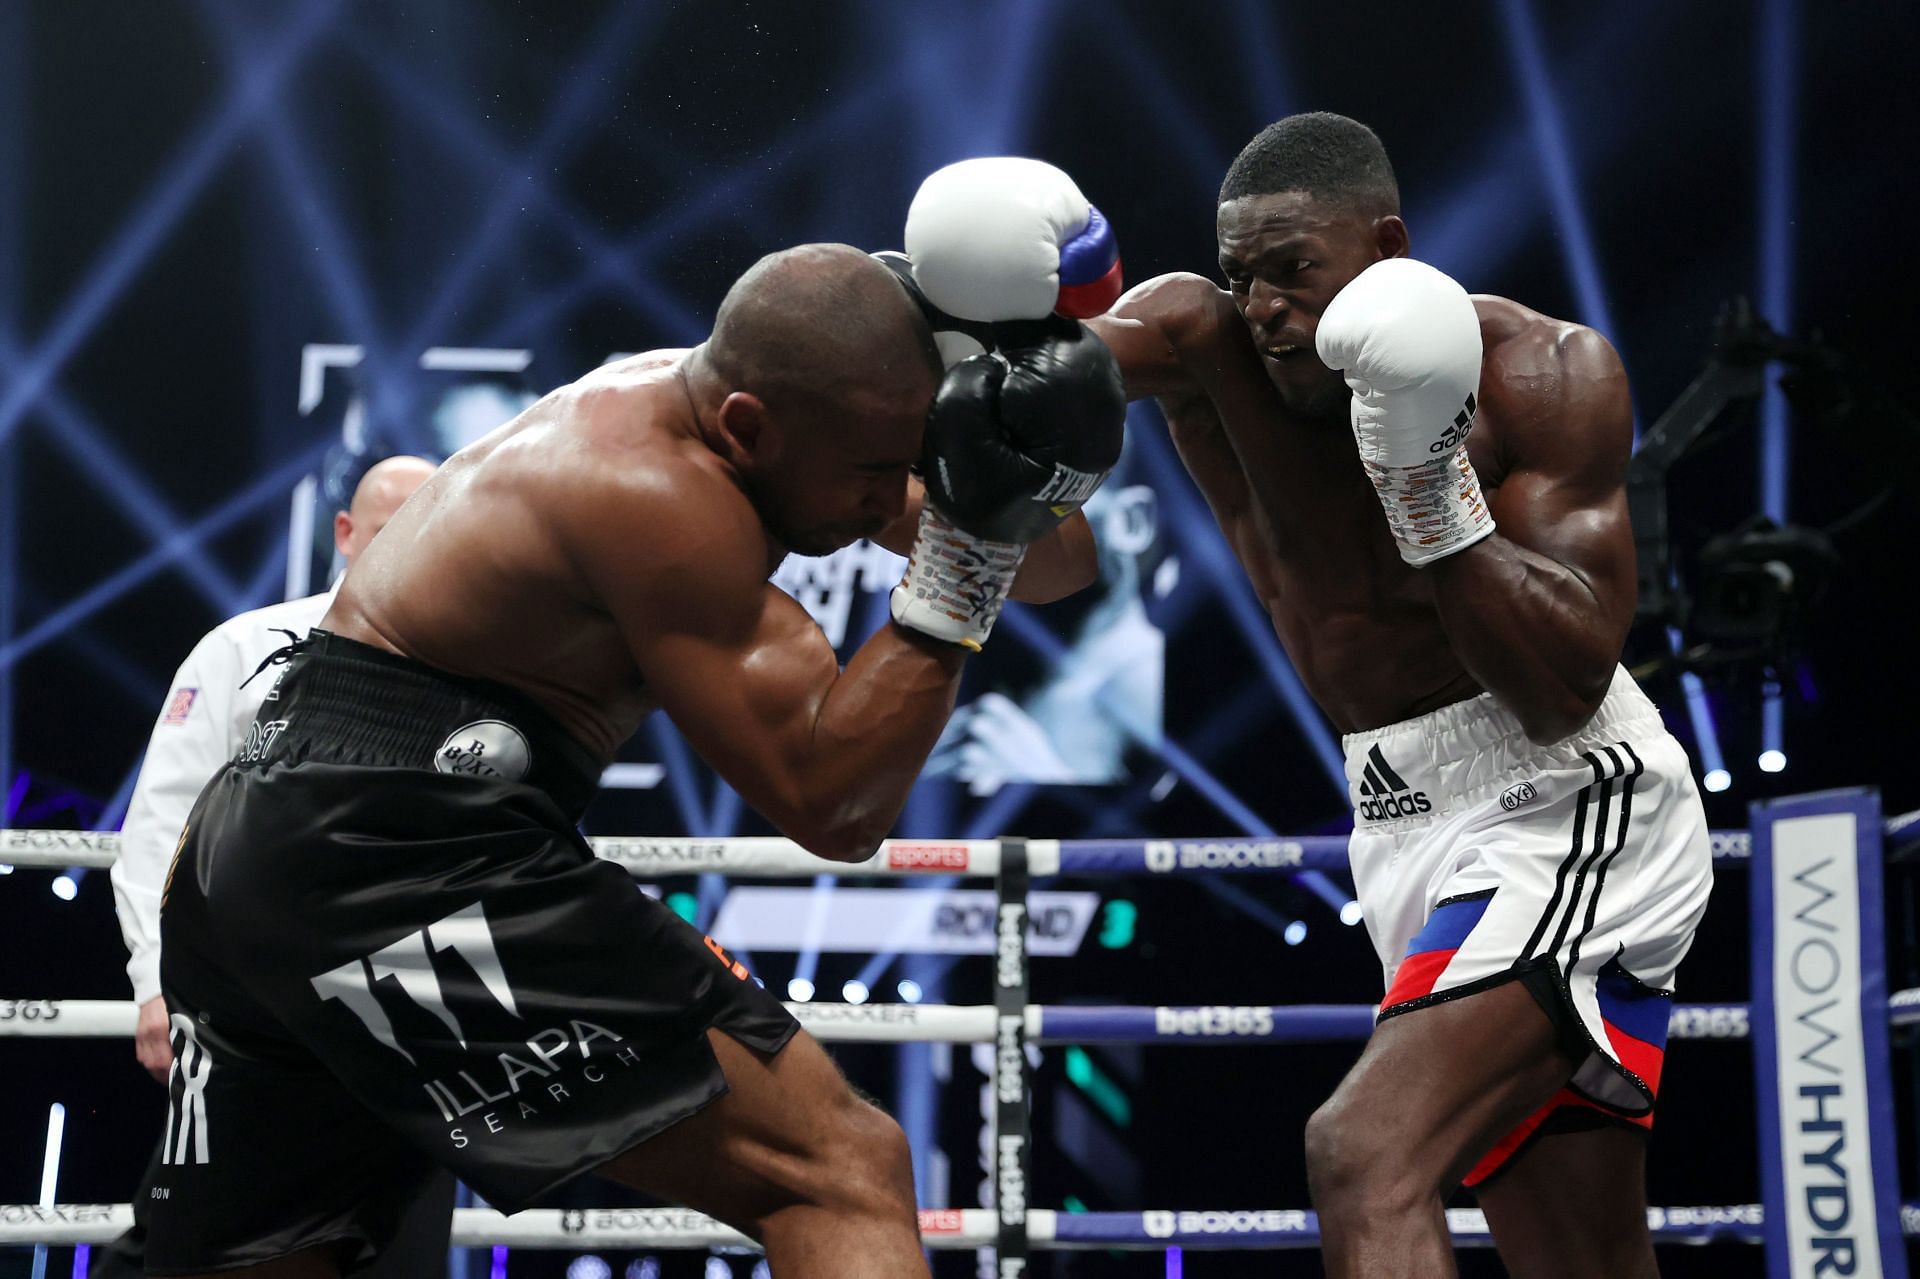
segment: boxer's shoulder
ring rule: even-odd
[[[552,418],[564,426],[616,447],[643,446],[656,436],[675,433],[675,429],[691,422],[692,413],[680,372],[687,350],[658,350],[640,354],[607,363],[552,393]]]
[[[1184,353],[1204,347],[1230,332],[1237,317],[1231,295],[1207,277],[1185,272],[1176,272],[1154,277],[1132,288],[1115,306],[1111,314],[1153,323],[1176,349]]]
[[[1529,389],[1545,392],[1576,389],[1589,382],[1625,379],[1619,357],[1605,337],[1587,326],[1546,315],[1509,299],[1488,295],[1473,295],[1472,299],[1480,320],[1486,371],[1498,377],[1510,391]]]
[[[1112,348],[1125,377],[1130,397],[1189,398],[1204,391],[1222,369],[1237,366],[1247,355],[1246,331],[1230,295],[1206,277],[1188,273],[1171,273],[1149,279],[1126,293],[1107,314],[1088,323]]]
[[[1595,432],[1607,437],[1624,431],[1630,440],[1632,408],[1625,372],[1617,353],[1605,337],[1590,327],[1543,314],[1509,299],[1487,295],[1472,295],[1480,319],[1484,352],[1481,382],[1481,420],[1508,443],[1520,443],[1524,437],[1544,433],[1560,438],[1592,439]]]
[[[769,571],[769,536],[737,473],[687,426],[607,419],[605,405],[595,408],[596,427],[549,489],[556,525],[568,557],[599,588],[636,589],[649,582],[676,593],[705,595],[757,588]],[[628,414],[647,408],[643,402],[615,407]]]

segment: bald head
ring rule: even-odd
[[[867,403],[913,394],[937,382],[942,366],[924,318],[890,270],[865,253],[846,245],[813,244],[781,251],[761,259],[736,282],[722,303],[706,348],[707,359],[731,388],[755,394],[775,411],[858,410]]]
[[[409,498],[434,472],[436,465],[422,457],[402,455],[384,459],[368,469],[353,492],[348,510],[335,513],[335,547],[345,561],[351,562]]]

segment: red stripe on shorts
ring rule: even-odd
[[[1424,952],[1406,956],[1396,971],[1394,980],[1381,1005],[1382,1012],[1396,1005],[1430,994],[1442,973],[1458,950],[1449,949]]]
[[[1603,1018],[1603,1026],[1621,1065],[1644,1081],[1649,1089],[1657,1093],[1664,1060],[1664,1050],[1637,1038]]]

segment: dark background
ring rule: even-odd
[[[1913,404],[1914,10],[1906,4],[1494,2],[1439,6],[1009,0],[978,4],[118,3],[0,5],[0,776],[8,825],[114,826],[175,664],[218,619],[282,595],[292,485],[320,468],[340,419],[296,408],[303,345],[363,343],[356,387],[381,438],[420,448],[435,385],[415,365],[428,346],[529,347],[526,389],[543,391],[620,352],[696,342],[728,282],[764,251],[811,239],[896,248],[908,198],[930,169],[968,155],[1022,152],[1061,164],[1118,228],[1129,280],[1213,266],[1212,196],[1228,161],[1260,125],[1296,109],[1339,109],[1374,126],[1396,160],[1416,251],[1468,285],[1599,327],[1622,351],[1642,424],[1654,421],[1703,365],[1721,302],[1753,294],[1778,328],[1823,336],[1894,405]],[[1242,625],[1248,596],[1146,409],[1135,463],[1161,495],[1163,553],[1180,556],[1181,584],[1152,606],[1167,635],[1166,729],[1220,787],[1147,760],[1128,787],[1072,790],[1012,786],[986,801],[943,779],[922,784],[901,833],[1194,834],[1345,829],[1343,800],[1269,670],[1272,639]],[[1920,806],[1912,731],[1911,453],[1890,410],[1841,424],[1789,412],[1787,518],[1836,530],[1842,566],[1773,671],[1785,687],[1784,773],[1759,773],[1759,666],[1712,671],[1708,686],[1732,787],[1706,799],[1715,826],[1740,826],[1752,799],[1842,785],[1880,786],[1890,812]],[[1131,1127],[1102,1130],[1137,1166],[1126,1176],[1047,1150],[1076,1100],[1052,1054],[1040,1073],[1038,1205],[1266,1207],[1305,1203],[1297,1133],[1352,1050],[1154,1050],[1093,1055],[1135,1098]],[[1181,1003],[1377,1000],[1372,949],[1303,888],[1249,880],[1239,903],[1192,886],[1085,885],[1138,902],[1138,939],[1094,963],[1040,962],[1037,998]],[[125,1200],[164,1108],[124,1042],[0,1042],[0,1202],[34,1197],[47,1103],[70,1106],[62,1201]],[[1747,1047],[1680,1044],[1672,1054],[1649,1182],[1654,1203],[1744,1203],[1757,1198]],[[106,875],[87,875],[71,904],[49,895],[47,871],[0,878],[0,996],[125,997]],[[1671,511],[1683,576],[1700,544],[1760,510],[1759,415],[1746,409],[1674,472]],[[763,830],[696,764],[688,788],[612,796],[589,816],[596,831]],[[1684,973],[1684,998],[1745,998],[1744,875],[1730,872]],[[973,1205],[976,1078],[959,1050],[937,1124],[953,1161],[951,1203]],[[895,1102],[929,1069],[925,1056],[868,1048],[842,1055],[862,1085]],[[1655,625],[1628,652],[1684,742],[1696,742]],[[1724,1247],[1663,1253],[1669,1274],[1757,1274],[1758,1253]],[[1316,1273],[1312,1259],[1188,1255],[1189,1276]],[[918,966],[932,997],[966,1004],[986,997],[984,965]],[[1041,1262],[1042,1274],[1161,1274],[1159,1257]],[[640,734],[633,758],[673,762],[665,727]],[[564,1257],[515,1253],[512,1274],[558,1274]],[[831,993],[862,961],[827,956],[818,983]],[[1275,918],[1306,922],[1305,945],[1281,945]],[[755,967],[783,986],[792,961],[769,953]],[[868,599],[855,607],[855,638],[879,616]]]

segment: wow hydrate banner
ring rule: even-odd
[[[1881,811],[1877,792],[1846,790],[1755,804],[1752,809],[1753,1022],[1768,1276],[1777,1279],[1835,1275],[1874,1279],[1904,1279],[1907,1274],[1900,1232],[1883,945]]]

